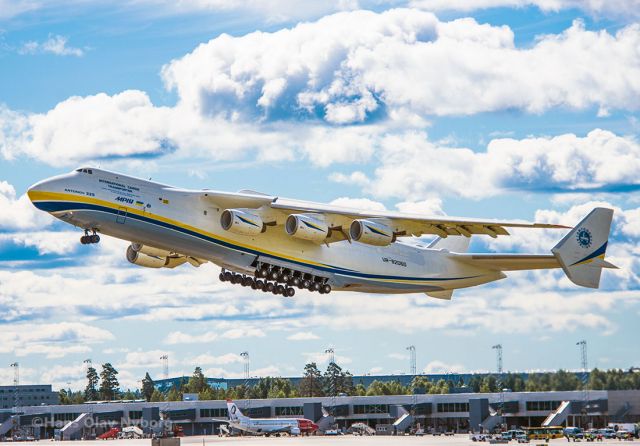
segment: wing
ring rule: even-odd
[[[347,232],[352,222],[357,219],[376,220],[390,227],[393,231],[395,236],[419,236],[427,234],[437,235],[444,238],[450,235],[470,237],[475,234],[485,234],[495,238],[500,235],[509,235],[507,228],[567,228],[566,226],[538,223],[508,222],[492,220],[480,220],[450,217],[434,217],[385,211],[364,211],[329,205],[286,199],[277,198],[270,204],[271,208],[287,213],[311,213],[322,214],[332,228]]]
[[[315,216],[327,224],[330,230],[326,243],[350,239],[349,232],[351,224],[356,220],[363,220],[375,222],[391,232],[394,239],[398,237],[431,234],[445,238],[450,235],[469,237],[476,234],[483,234],[495,237],[502,235],[509,235],[508,228],[568,228],[565,226],[549,224],[490,220],[480,220],[451,217],[434,217],[386,211],[367,211],[318,203],[281,198],[250,191],[234,193],[211,191],[202,191],[203,197],[221,209],[240,208],[254,212],[261,217],[264,223],[269,226],[284,225],[290,214],[303,214]]]

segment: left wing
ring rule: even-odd
[[[431,234],[444,238],[450,235],[470,237],[476,234],[485,234],[494,238],[500,235],[509,235],[508,228],[569,228],[563,225],[490,220],[480,220],[450,217],[431,217],[387,211],[367,211],[331,205],[275,197],[250,191],[234,193],[211,191],[202,191],[202,197],[222,209],[241,209],[260,217],[265,226],[285,225],[290,215],[302,215],[310,218],[309,222],[320,221],[327,231],[326,239],[321,242],[328,243],[353,238],[352,225],[355,221],[362,230],[368,231],[381,239],[383,244],[388,244],[398,237]],[[389,239],[386,243],[385,237]]]
[[[286,199],[277,198],[270,204],[271,208],[287,213],[317,213],[323,215],[332,228],[347,231],[354,220],[364,219],[368,220],[372,219],[391,228],[395,237],[412,235],[418,237],[425,234],[432,234],[445,238],[450,235],[470,237],[475,234],[485,234],[495,238],[499,235],[510,235],[506,228],[568,228],[565,226],[549,224],[467,219],[452,217],[427,217],[422,215],[408,214],[386,211],[365,211],[329,205]]]

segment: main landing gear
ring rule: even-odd
[[[97,234],[95,229],[92,229],[92,234],[89,234],[89,230],[85,228],[85,235],[80,238],[80,242],[84,245],[89,244],[95,244],[99,243],[100,239],[99,235]]]
[[[230,272],[223,269],[219,276],[220,281],[227,282],[234,284],[238,284],[245,287],[250,287],[255,290],[260,290],[264,292],[270,292],[276,295],[282,295],[286,297],[293,297],[295,294],[295,289],[290,287],[286,287],[282,285],[269,282],[265,280],[255,279],[251,276],[247,276]]]
[[[295,287],[312,291],[317,291],[321,294],[327,294],[331,292],[331,286],[327,283],[328,279],[297,271],[265,264],[259,264],[254,274],[255,278],[253,277],[234,273],[223,269],[219,275],[219,279],[224,282],[228,282],[246,287],[288,297],[293,297],[295,294]]]

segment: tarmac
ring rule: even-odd
[[[243,446],[272,445],[284,444],[294,446],[300,445],[309,446],[324,446],[337,444],[341,446],[364,445],[417,445],[440,446],[489,446],[489,442],[472,442],[467,435],[458,435],[447,437],[426,435],[421,437],[409,436],[361,436],[346,435],[340,436],[279,437],[229,437],[207,436],[193,436],[181,438],[181,446],[205,446],[221,444],[239,444]],[[54,443],[69,446],[98,446],[104,442],[104,446],[151,446],[151,439],[125,439],[121,440],[105,440],[61,442]],[[631,441],[607,440],[592,443],[584,442],[584,446],[588,445],[597,446],[618,446],[633,445],[640,446],[640,440]],[[563,438],[552,440],[548,443],[541,441],[531,441],[530,446],[542,446],[553,445],[558,446],[567,445],[567,440]],[[508,444],[514,446],[520,446],[517,442],[513,441]],[[571,442],[572,445],[579,446],[575,443]],[[43,439],[40,443],[48,441]]]

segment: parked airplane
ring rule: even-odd
[[[240,410],[232,400],[227,399],[227,404],[230,426],[236,429],[256,435],[268,435],[280,433],[287,433],[291,435],[310,434],[316,431],[319,427],[313,421],[303,418],[251,418],[242,414]]]
[[[423,292],[435,298],[450,299],[455,289],[479,285],[506,278],[504,271],[561,268],[574,283],[587,287],[598,288],[602,268],[616,268],[604,259],[613,211],[605,208],[596,208],[588,215],[553,248],[550,255],[516,254],[467,254],[471,235],[482,234],[493,237],[509,235],[507,228],[569,228],[561,225],[464,219],[448,217],[430,217],[383,211],[365,211],[277,197],[251,191],[227,192],[181,189],[109,171],[88,167],[39,182],[28,189],[28,196],[38,209],[48,212],[63,221],[83,229],[86,234],[79,239],[84,244],[98,243],[100,233],[130,241],[125,257],[133,264],[154,268],[172,268],[187,263],[197,267],[208,261],[221,266],[220,280],[286,296],[294,296],[296,287],[328,294],[332,289],[377,293],[408,293]],[[428,245],[410,237],[431,234],[439,236]]]

